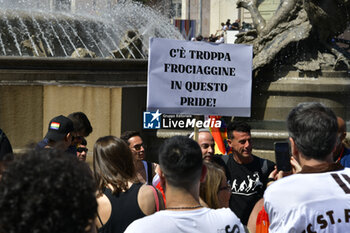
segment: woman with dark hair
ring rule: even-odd
[[[97,198],[98,204],[98,215],[95,221],[98,228],[98,232],[111,233],[124,232],[127,226],[135,220],[154,213],[160,209],[164,209],[164,204],[160,194],[151,186],[140,183],[134,183],[135,177],[135,170],[131,151],[126,143],[122,140],[113,136],[106,136],[98,139],[94,145],[93,158],[93,167],[94,175],[98,188]]]

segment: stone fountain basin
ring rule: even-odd
[[[48,57],[69,57],[80,48],[91,52],[91,57],[95,56],[100,57],[111,57],[111,51],[118,50],[118,45],[122,36],[125,32],[118,31],[118,28],[105,21],[100,18],[92,18],[56,12],[43,12],[12,10],[0,10],[0,27],[0,55],[5,56],[25,56]]]

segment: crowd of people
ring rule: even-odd
[[[93,146],[92,171],[85,161],[88,150],[86,138],[92,131],[92,127],[86,115],[79,111],[66,116],[61,115],[53,118],[49,123],[47,134],[34,148],[29,148],[20,155],[13,155],[11,144],[4,132],[0,131],[0,233],[40,232],[100,232],[107,233],[128,232],[317,232],[347,232],[350,226],[350,151],[343,142],[346,137],[346,123],[341,117],[337,117],[331,109],[319,103],[302,103],[291,110],[286,121],[289,137],[291,171],[278,170],[274,162],[252,154],[253,148],[250,125],[243,121],[231,121],[227,127],[227,140],[233,154],[225,155],[215,154],[215,141],[209,129],[199,129],[195,136],[175,136],[168,139],[161,145],[158,154],[158,163],[147,162],[145,146],[141,134],[135,131],[127,131],[122,133],[120,138],[113,136],[101,136]]]
[[[244,22],[244,21],[241,23],[240,19],[236,19],[234,23],[231,24],[231,20],[229,19],[227,19],[226,23],[222,22],[220,28],[214,33],[216,34],[212,34],[208,37],[204,37],[201,35],[199,35],[196,37],[191,38],[191,41],[203,41],[215,43],[224,43],[225,41],[224,36],[225,38],[225,32],[228,31],[234,30],[239,31],[247,31],[253,29],[252,25],[249,23]]]

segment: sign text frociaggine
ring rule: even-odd
[[[209,115],[236,116],[250,116],[251,90],[252,58],[252,46],[244,45],[220,44],[214,44],[203,42],[194,42],[152,38],[150,41],[150,48],[148,78],[147,109],[151,111],[157,109],[165,113]]]

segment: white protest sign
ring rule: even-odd
[[[156,38],[151,38],[148,71],[147,107],[148,111],[154,111],[158,110],[162,113],[207,115],[234,116],[239,116],[250,117],[252,80],[252,46],[239,44],[216,44],[204,42],[196,42],[166,39]]]

